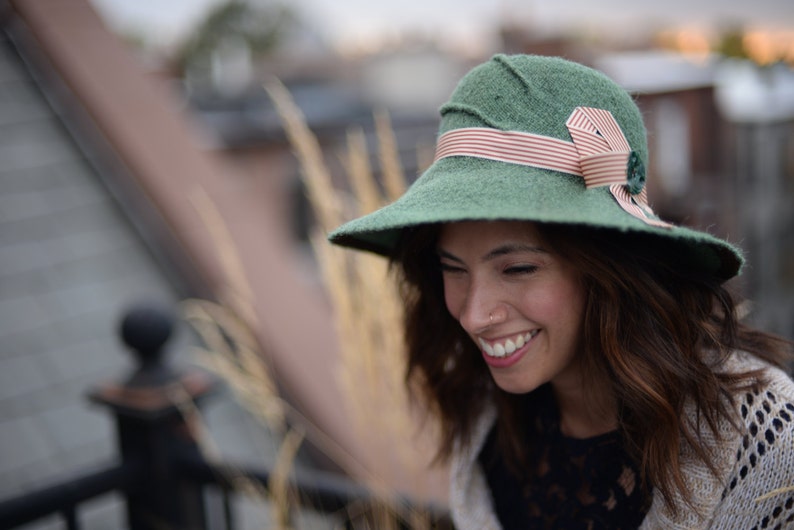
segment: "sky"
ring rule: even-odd
[[[459,40],[484,40],[495,25],[506,20],[530,23],[542,28],[558,28],[574,24],[578,27],[599,26],[614,31],[636,31],[638,26],[648,21],[679,26],[698,26],[740,20],[750,25],[771,29],[794,29],[794,0],[481,0],[283,0],[284,4],[291,6],[329,42],[348,42],[391,33],[408,31],[450,35]],[[182,39],[207,11],[224,0],[89,0],[111,26],[122,32],[142,35],[157,45],[167,45]],[[267,2],[272,0],[250,0]]]

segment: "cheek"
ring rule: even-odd
[[[523,301],[536,312],[543,315],[551,322],[563,323],[572,329],[578,329],[583,314],[584,304],[583,291],[576,285],[572,285],[567,282],[562,282],[541,291],[534,292],[532,296],[525,296]],[[531,302],[527,304],[527,299]]]
[[[560,298],[561,303],[564,313],[568,315],[570,324],[575,327],[578,331],[580,330],[584,312],[585,302],[585,296],[583,290],[577,285],[569,286],[569,289]]]

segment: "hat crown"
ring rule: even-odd
[[[626,91],[605,75],[586,66],[556,57],[498,54],[488,61],[472,69],[459,83],[448,101],[440,110],[442,116],[439,135],[451,130],[473,127],[484,127],[507,131],[520,131],[570,141],[570,136],[565,123],[576,107],[591,107],[612,112],[632,149],[647,167],[647,148],[646,133],[641,114],[631,97]]]
[[[440,111],[442,115],[435,161],[398,200],[377,211],[344,224],[328,236],[334,243],[390,255],[405,228],[467,220],[510,220],[573,225],[627,232],[643,233],[678,246],[671,258],[680,266],[704,271],[724,280],[737,274],[743,262],[740,250],[708,233],[672,225],[658,218],[649,206],[645,184],[648,151],[642,115],[630,95],[607,76],[593,69],[561,58],[521,55],[497,55],[465,75]]]

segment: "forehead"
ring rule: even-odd
[[[487,246],[491,244],[497,244],[509,241],[518,243],[531,244],[535,246],[541,246],[543,242],[539,229],[535,223],[524,221],[462,221],[442,225],[439,235],[438,244],[440,248],[457,247]]]

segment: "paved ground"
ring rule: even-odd
[[[115,456],[111,417],[97,406],[89,404],[84,394],[99,382],[126,377],[133,364],[116,335],[119,320],[127,305],[146,298],[173,305],[179,298],[165,274],[122,214],[6,42],[0,42],[0,499],[16,495]],[[206,410],[209,427],[223,454],[254,462],[272,462],[274,440],[236,405],[227,393],[210,403]],[[80,517],[85,529],[124,528],[122,500],[112,494],[81,508]],[[267,513],[260,503],[244,502],[239,518],[241,529],[262,527]],[[171,348],[178,363],[193,362],[187,346],[193,341],[188,329],[179,329]],[[56,517],[25,526],[36,530],[65,527]],[[320,520],[305,519],[303,528],[328,526]]]

